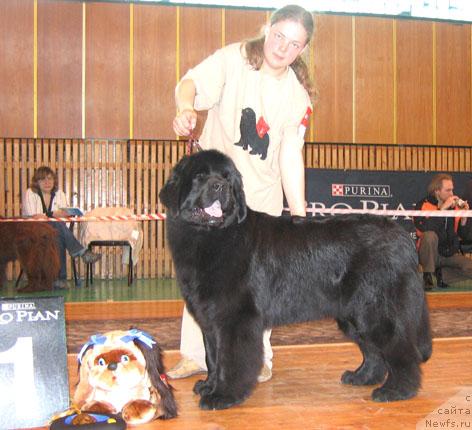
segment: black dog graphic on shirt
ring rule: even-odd
[[[269,136],[267,132],[262,138],[258,135],[256,127],[256,116],[254,110],[250,108],[243,109],[241,114],[240,131],[241,137],[239,142],[235,143],[235,145],[240,146],[245,150],[247,150],[249,146],[251,149],[249,153],[255,155],[259,154],[261,160],[265,160],[267,156],[267,152],[269,143]]]

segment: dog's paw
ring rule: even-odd
[[[369,373],[364,372],[352,371],[347,370],[343,374],[341,378],[341,383],[348,385],[362,386],[363,385],[375,385],[380,383],[384,381],[385,377],[385,371],[379,370]]]
[[[202,396],[204,395],[208,395],[212,390],[212,388],[208,382],[208,380],[198,380],[195,384],[193,388],[193,392],[198,395]]]
[[[416,396],[417,392],[416,390],[403,390],[388,388],[383,386],[372,391],[372,400],[379,402],[387,402],[403,400],[409,399]]]
[[[226,409],[238,404],[240,403],[245,399],[236,399],[235,397],[226,395],[222,395],[215,393],[211,394],[203,395],[202,396],[199,403],[200,408],[206,410],[215,410]]]

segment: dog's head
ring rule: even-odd
[[[241,176],[231,159],[220,152],[213,150],[199,152],[184,158],[175,166],[168,180],[159,193],[160,200],[168,209],[167,216],[178,218],[189,223],[207,228],[223,228],[233,224],[242,222],[245,218],[247,211]]]

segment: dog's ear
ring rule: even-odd
[[[180,209],[181,180],[185,167],[188,163],[189,156],[186,156],[179,161],[179,162],[173,169],[170,176],[162,188],[159,193],[159,198],[161,202],[170,212],[171,216],[178,216]]]
[[[247,214],[247,209],[245,196],[242,178],[239,172],[237,170],[232,173],[231,178],[231,182],[234,196],[237,207],[238,223],[240,223],[246,218]]]
[[[152,386],[157,392],[160,398],[160,402],[157,406],[160,419],[169,419],[177,416],[177,407],[173,393],[173,388],[168,383],[166,377],[162,360],[162,352],[160,346],[156,343],[153,344],[151,348],[137,339],[132,342],[141,350],[146,362],[146,370],[149,376]]]

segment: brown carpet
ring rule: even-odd
[[[74,321],[67,324],[66,328],[68,353],[78,353],[81,347],[91,335],[117,329],[125,330],[132,326],[145,331],[153,335],[164,350],[178,349],[180,340],[180,318],[165,318],[159,319],[92,321]],[[347,341],[333,320],[321,320],[311,322],[278,327],[273,330],[271,340],[272,346],[322,343],[333,343]],[[435,309],[430,312],[433,337],[457,337],[472,336],[472,313],[470,308],[458,309]]]

